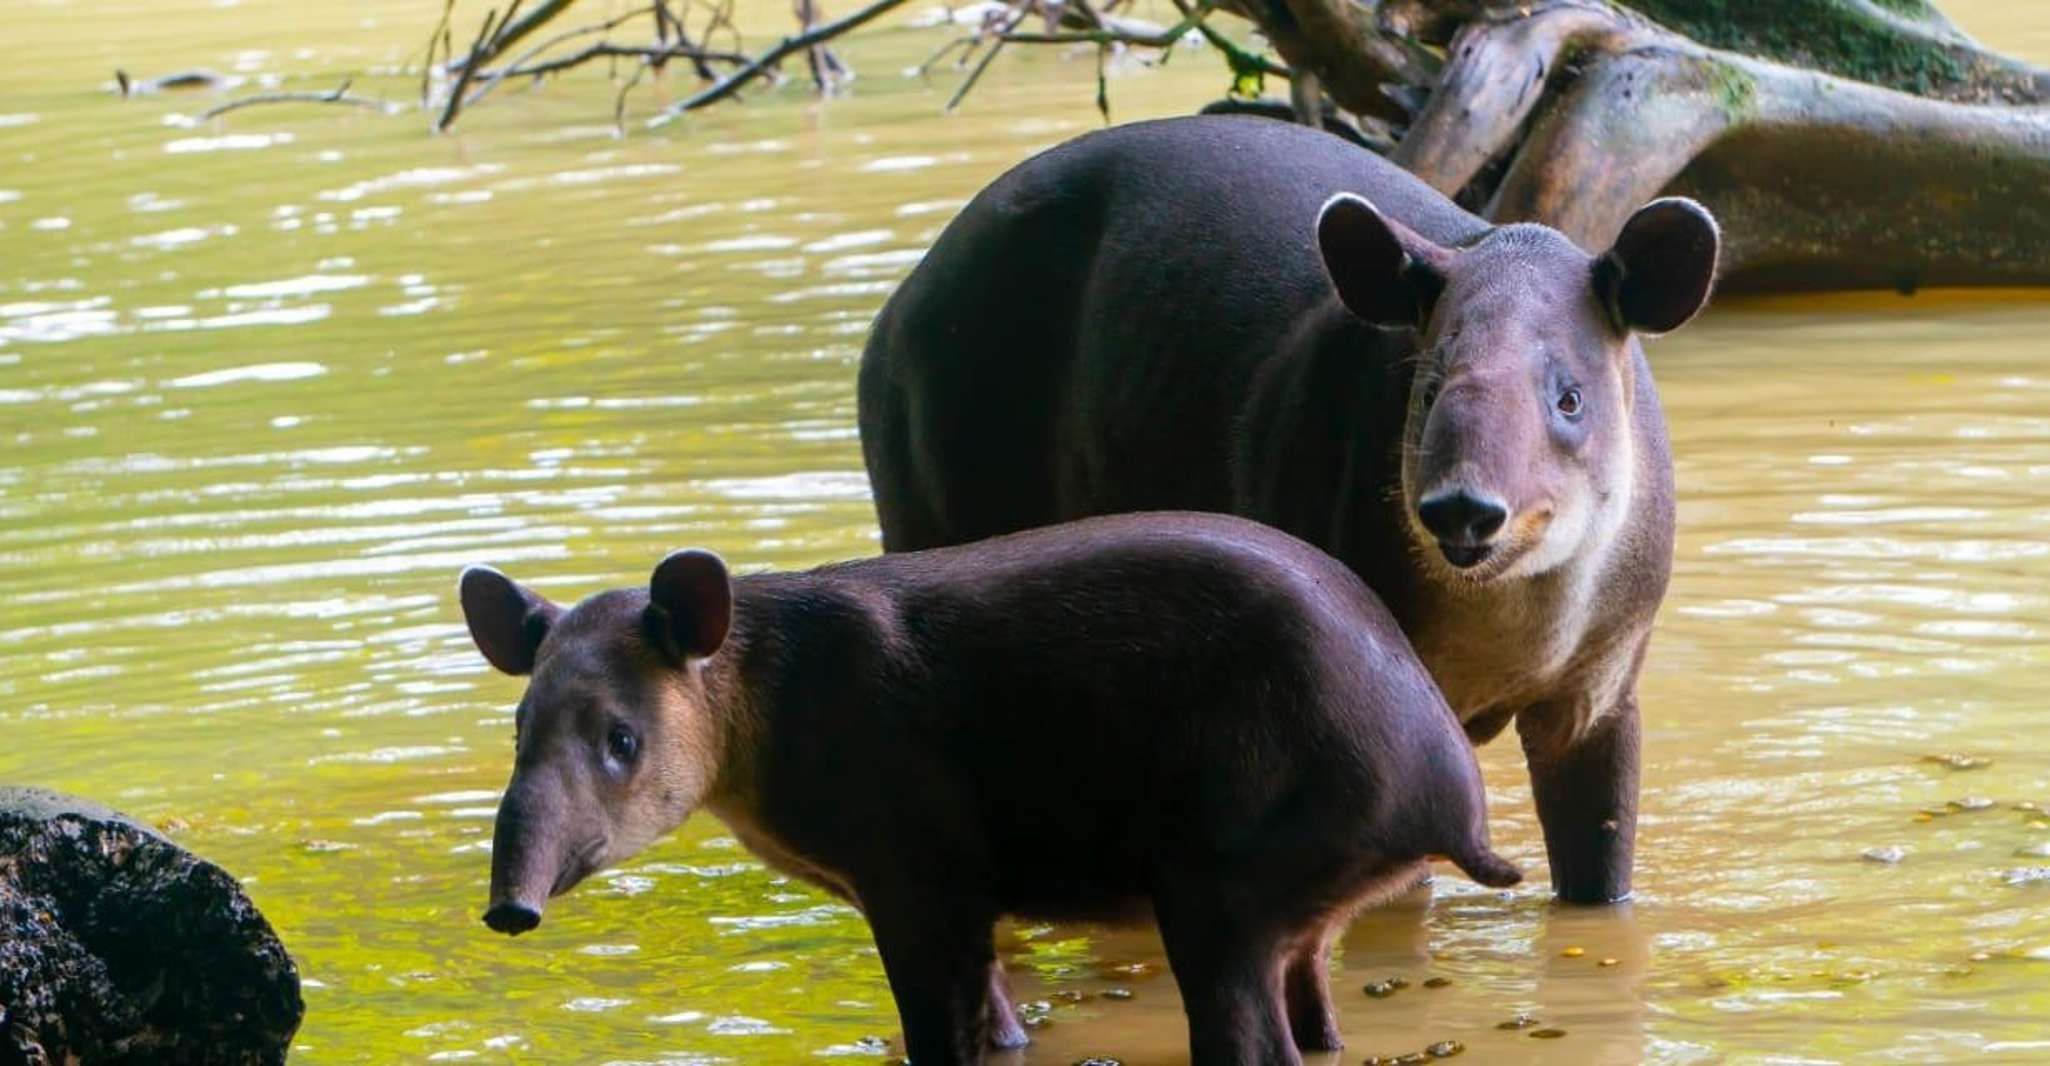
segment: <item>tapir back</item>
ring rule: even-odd
[[[1425,236],[1452,245],[1486,229],[1485,225],[1380,157],[1322,132],[1263,119],[1207,117],[1125,125],[1061,145],[1006,173],[965,208],[878,316],[860,371],[861,434],[888,550],[908,550],[955,543],[1083,515],[1169,508],[1232,511],[1226,456],[1241,404],[1260,369],[1306,312],[1333,298],[1314,241],[1318,206],[1336,190],[1358,191]]]
[[[835,869],[873,864],[861,827],[886,816],[863,806],[861,780],[890,780],[894,792],[919,795],[916,833],[988,879],[1005,910],[1045,918],[1118,919],[1129,901],[1143,899],[1163,863],[1337,841],[1397,856],[1468,855],[1478,839],[1484,792],[1463,734],[1390,613],[1351,571],[1315,548],[1257,523],[1217,514],[1159,513],[1103,517],[947,549],[886,555],[791,578],[750,578],[740,586],[744,631],[783,633],[750,654],[808,668],[781,668],[761,764],[768,818]],[[830,787],[833,818],[778,808],[776,797],[812,796],[852,768],[853,777]],[[805,620],[810,650],[797,649],[782,618]]]

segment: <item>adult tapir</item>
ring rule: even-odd
[[[1092,514],[1177,508],[1239,513],[1300,536],[1345,561],[1387,602],[1476,743],[1517,722],[1559,897],[1574,902],[1619,901],[1630,893],[1639,777],[1638,673],[1671,567],[1674,483],[1664,418],[1638,336],[1676,330],[1707,302],[1720,246],[1715,221],[1695,202],[1665,198],[1640,209],[1599,255],[1538,224],[1493,225],[1466,212],[1391,163],[1319,131],[1266,119],[1196,117],[1118,126],[1053,148],[1003,175],[961,211],[877,317],[858,383],[861,435],[887,551],[925,549]]]

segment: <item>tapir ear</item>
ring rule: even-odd
[[[490,664],[506,674],[517,676],[531,673],[539,647],[561,610],[557,606],[495,569],[484,566],[474,566],[464,570],[459,580],[459,596],[469,631],[477,647]]]
[[[1326,202],[1318,219],[1317,236],[1322,260],[1342,303],[1359,318],[1379,325],[1415,327],[1425,322],[1441,291],[1452,253],[1386,216],[1367,200],[1351,193],[1338,193]]]
[[[1636,212],[1625,224],[1613,247],[1595,263],[1595,286],[1618,329],[1653,334],[1669,333],[1690,321],[1707,302],[1716,274],[1720,244],[1719,228],[1712,215],[1701,204],[1686,198],[1657,199]]]
[[[651,637],[674,661],[710,656],[724,644],[732,621],[732,590],[727,568],[719,556],[705,550],[693,549],[672,553],[657,566],[651,580],[647,625]]]

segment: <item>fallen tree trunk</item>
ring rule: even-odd
[[[1780,7],[1752,4],[1772,20],[1790,17],[1787,8],[1834,9],[1887,43],[1826,51],[1829,67],[1871,75],[1867,82],[1704,45],[1626,8],[1599,0],[1550,0],[1492,11],[1418,0],[1395,12],[1376,12],[1376,28],[1411,26],[1446,33],[1447,64],[1391,156],[1449,195],[1460,195],[1496,221],[1537,220],[1558,227],[1588,247],[1605,247],[1635,207],[1665,191],[1691,195],[1711,205],[1729,230],[1725,285],[1737,289],[1916,288],[1933,285],[2031,285],[2050,281],[2050,113],[2035,106],[2050,93],[2050,74],[1982,51],[1946,23],[1882,11],[1865,0],[1802,0]],[[1759,26],[1726,19],[1716,24],[1731,39],[1773,39]],[[1296,4],[1362,11],[1347,0],[1289,0]],[[1808,42],[1835,39],[1812,21]],[[1681,7],[1677,0],[1656,0],[1640,7]],[[1887,87],[1916,83],[1928,96]]]

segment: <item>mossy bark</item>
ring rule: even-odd
[[[1421,100],[1406,122],[1398,119],[1392,159],[1497,221],[1546,221],[1591,248],[1605,247],[1634,208],[1662,193],[1685,193],[1707,202],[1727,227],[1726,288],[1801,289],[2050,284],[2050,110],[2032,106],[2050,98],[2050,73],[1981,49],[1924,0],[1548,0],[1382,0],[1270,0],[1241,10],[1260,23],[1316,24],[1306,8],[1327,7],[1361,33],[1432,47],[1443,63],[1427,78],[1398,71],[1382,59],[1390,49],[1339,51],[1337,77],[1330,47],[1283,55],[1315,72],[1340,107],[1385,115],[1391,101]]]

